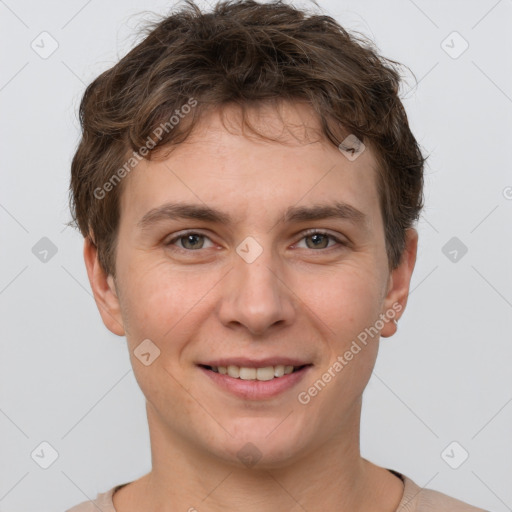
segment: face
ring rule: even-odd
[[[251,112],[251,123],[265,134],[281,138],[275,143],[236,129],[236,110],[226,109],[226,130],[218,111],[206,115],[190,137],[161,161],[141,162],[127,179],[121,201],[121,217],[116,256],[116,281],[101,274],[93,248],[86,246],[85,254],[89,275],[103,319],[109,330],[127,337],[134,374],[147,400],[151,427],[172,443],[239,465],[244,450],[254,451],[261,467],[288,463],[324,446],[327,440],[358,435],[361,396],[370,377],[377,356],[379,335],[390,336],[405,302],[416,249],[414,230],[410,231],[403,263],[390,273],[377,191],[375,160],[369,147],[353,161],[319,135],[319,124],[307,106],[283,103],[278,113],[270,107]],[[285,366],[293,366],[295,371],[282,375]]]

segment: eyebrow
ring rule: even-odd
[[[212,223],[229,225],[234,223],[231,214],[200,204],[186,203],[166,203],[147,212],[140,220],[137,225],[139,229],[143,231],[164,220],[176,220],[181,219],[200,220]],[[328,219],[340,219],[349,221],[360,226],[368,225],[368,217],[362,212],[349,204],[337,201],[333,203],[323,204],[316,204],[309,206],[291,206],[283,214],[280,222],[291,223]]]

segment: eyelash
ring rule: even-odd
[[[302,241],[303,239],[317,234],[325,236],[331,239],[336,242],[341,246],[348,246],[347,242],[342,240],[330,233],[326,231],[318,229],[310,229],[303,233],[299,241]],[[209,239],[208,235],[195,231],[191,230],[189,231],[183,232],[173,238],[164,244],[168,247],[173,245],[177,241],[189,235],[197,235],[202,236]],[[177,250],[184,252],[197,252],[202,249],[193,250],[185,249],[180,247],[176,247]],[[324,248],[315,252],[320,252],[329,250],[334,248],[335,246]],[[315,251],[315,249],[311,249],[311,250]]]

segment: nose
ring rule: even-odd
[[[254,262],[249,263],[235,253],[233,267],[224,280],[219,316],[224,325],[231,328],[242,326],[249,331],[252,335],[259,336],[267,334],[269,330],[293,324],[296,313],[293,293],[287,285],[285,276],[279,263],[274,259],[270,250],[265,249]]]

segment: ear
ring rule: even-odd
[[[381,313],[385,315],[388,320],[381,331],[381,337],[391,337],[397,330],[397,325],[394,320],[398,321],[406,306],[409,293],[410,283],[416,260],[417,252],[418,234],[415,228],[409,228],[406,232],[406,236],[405,245],[399,265],[391,271],[388,284],[388,288]]]
[[[107,276],[100,264],[98,259],[97,248],[90,238],[86,237],[84,241],[84,259],[90,284],[92,289],[95,301],[98,308],[104,324],[114,334],[121,336],[125,336],[125,331],[123,323],[119,301],[113,277],[110,275]]]

